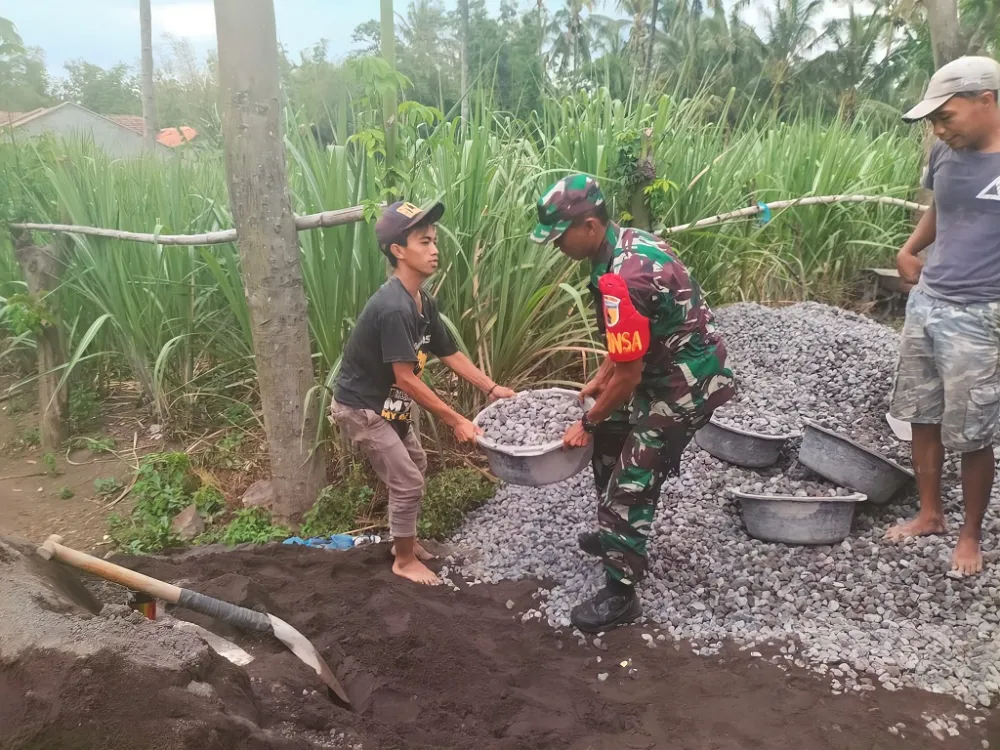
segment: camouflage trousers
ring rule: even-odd
[[[910,293],[901,340],[897,373],[890,401],[890,413],[898,419],[916,424],[940,424],[943,444],[949,449],[963,453],[971,453],[991,445],[1000,427],[1000,302],[960,305],[933,298],[916,288]]]
[[[606,572],[611,579],[631,586],[644,578],[647,566],[647,541],[663,485],[668,478],[678,476],[681,456],[697,430],[707,422],[710,415],[700,416],[666,423],[660,417],[654,426],[641,417],[637,424],[610,421],[598,425],[594,435],[594,454],[592,462],[599,500],[598,513],[599,534]]]

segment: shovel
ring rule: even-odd
[[[61,545],[62,537],[52,534],[37,551],[43,558],[58,561],[137,591],[143,592],[172,604],[215,618],[241,629],[262,632],[270,632],[290,649],[296,657],[313,669],[335,697],[349,707],[350,701],[345,691],[313,644],[294,628],[276,616],[242,607],[161,581]]]

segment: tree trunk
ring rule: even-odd
[[[962,49],[957,0],[924,0],[931,35],[931,39],[935,69],[956,59],[962,55]]]
[[[147,147],[151,149],[155,147],[157,137],[159,133],[154,88],[154,77],[152,43],[152,33],[150,0],[139,0],[142,50],[141,65],[142,100],[144,139]]]
[[[537,55],[541,69],[544,72],[545,67],[543,59],[543,53],[545,30],[544,20],[545,16],[544,0],[537,0],[538,24]]]
[[[231,208],[238,237],[244,286],[248,302],[257,371],[275,495],[273,510],[278,520],[294,524],[315,501],[325,483],[325,452],[321,446],[311,453],[310,443],[318,428],[318,413],[305,407],[307,396],[315,381],[308,327],[308,312],[295,224],[287,188],[277,44],[273,0],[214,0],[217,25],[222,128]]]
[[[461,27],[461,57],[460,86],[462,99],[461,104],[462,129],[469,127],[470,116],[469,111],[470,107],[468,91],[469,81],[469,7],[468,0],[459,0],[459,8]]]
[[[630,203],[630,212],[633,218],[631,225],[646,231],[652,231],[652,218],[649,206],[649,199],[645,192],[647,187],[651,186],[655,178],[655,167],[651,129],[645,128],[640,135],[640,153],[634,166],[635,173],[638,178],[632,192]]]
[[[337,97],[336,104],[337,108],[336,125],[336,133],[337,145],[341,147],[346,146],[348,137],[348,108],[349,104],[348,93],[348,83],[346,75],[342,73],[337,80]]]
[[[656,21],[658,10],[658,0],[653,0],[652,11],[649,28],[649,37],[645,64],[643,92],[648,95],[648,87],[652,72],[656,25]]]
[[[395,83],[383,96],[383,124],[385,132],[387,189],[393,191],[389,203],[396,199],[396,177],[395,173],[396,159],[396,119],[398,107]],[[381,0],[381,44],[382,54],[392,71],[396,71],[396,47],[395,42],[393,0]]]
[[[35,331],[38,369],[38,390],[40,421],[40,435],[42,447],[49,451],[57,450],[69,438],[68,423],[68,385],[59,386],[67,360],[61,326],[52,305],[50,301],[45,306],[48,317],[39,330]],[[59,277],[62,269],[61,240],[57,239],[53,244],[40,248],[32,244],[30,233],[16,234],[14,240],[16,258],[21,268],[29,295],[40,303],[45,301],[46,295],[59,286]]]

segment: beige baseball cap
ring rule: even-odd
[[[1000,90],[1000,63],[988,57],[972,56],[965,56],[944,65],[931,78],[923,100],[902,116],[907,123],[921,120],[932,114],[955,95],[961,93]]]

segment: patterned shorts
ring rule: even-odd
[[[910,293],[901,341],[898,369],[891,399],[890,412],[895,418],[916,424],[941,424],[942,441],[947,448],[964,453],[976,451],[992,444],[1000,417],[1000,302],[962,305],[939,300],[915,289]]]

